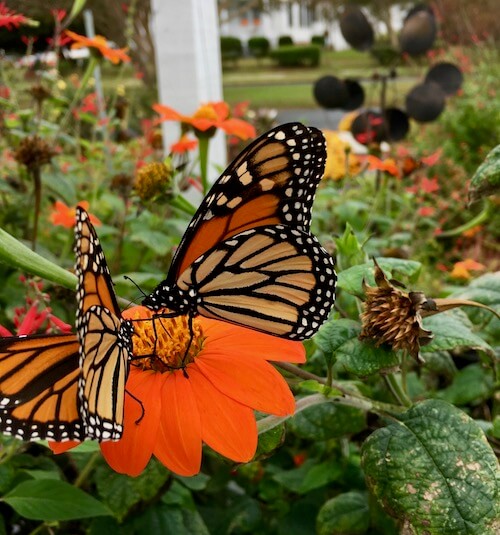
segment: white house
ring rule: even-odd
[[[338,22],[324,16],[329,7],[327,2],[310,7],[309,2],[302,2],[298,0],[283,0],[278,8],[261,10],[254,8],[242,13],[236,7],[234,12],[227,10],[222,10],[219,17],[221,35],[238,37],[245,43],[252,37],[256,36],[269,38],[272,46],[276,46],[280,36],[285,35],[291,36],[295,44],[301,44],[310,43],[313,36],[318,35],[325,35],[327,39],[327,44],[338,50],[349,48],[349,46],[342,36]],[[404,10],[395,5],[391,10],[391,16],[394,29],[398,30],[401,28],[404,16]],[[376,33],[385,32],[383,26],[371,17],[368,11],[364,10],[366,15],[370,18]],[[265,4],[269,5],[269,0],[265,0]]]

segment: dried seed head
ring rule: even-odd
[[[28,91],[33,97],[38,104],[38,105],[42,105],[43,101],[52,96],[51,92],[42,85],[41,84],[37,84],[32,86],[31,87]]]
[[[169,164],[154,162],[141,167],[137,173],[135,183],[135,189],[139,197],[143,200],[149,200],[162,194],[169,194],[173,175],[173,167]]]
[[[43,139],[35,135],[36,136],[28,136],[21,141],[14,154],[14,157],[16,161],[26,166],[31,171],[51,162],[52,158],[56,153]]]
[[[419,362],[424,362],[419,353],[420,347],[429,343],[433,336],[432,332],[424,329],[422,325],[422,312],[433,308],[433,301],[427,299],[422,292],[413,292],[407,293],[397,288],[387,278],[379,266],[375,262],[375,279],[377,286],[372,287],[363,282],[366,298],[361,316],[362,328],[360,339],[370,339],[378,346],[386,343],[394,350],[405,350]]]
[[[130,194],[134,181],[134,179],[132,175],[125,173],[120,173],[113,176],[111,180],[110,188],[123,198],[128,198]]]

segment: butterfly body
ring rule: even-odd
[[[166,278],[142,303],[155,311],[167,307],[175,314],[197,314],[230,322],[281,337],[299,340],[312,336],[326,319],[333,304],[336,278],[332,259],[309,231],[312,205],[318,184],[323,175],[326,157],[325,140],[320,131],[297,123],[290,123],[276,128],[257,139],[242,152],[215,183],[201,204],[184,234]]]

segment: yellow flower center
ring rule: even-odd
[[[203,348],[205,338],[200,324],[197,320],[193,318],[191,329],[189,324],[188,317],[184,315],[171,318],[156,316],[149,320],[134,320],[134,332],[133,339],[134,353],[133,364],[145,370],[153,370],[162,373],[183,368],[188,364],[193,361]]]
[[[200,106],[196,112],[194,113],[193,118],[200,119],[206,119],[216,121],[218,120],[218,117],[213,107],[214,106],[208,105],[210,104],[207,104]]]

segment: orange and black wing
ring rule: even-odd
[[[123,430],[123,418],[125,387],[129,366],[129,360],[132,354],[132,343],[133,325],[128,321],[122,320],[112,281],[98,237],[87,213],[82,208],[77,208],[75,231],[76,243],[75,247],[76,259],[75,271],[78,277],[77,292],[77,331],[80,344],[80,364],[79,395],[86,436],[100,440],[120,440]]]
[[[55,334],[18,337],[0,338],[0,431],[23,440],[51,439],[56,441],[83,440],[85,436],[83,423],[80,414],[80,402],[78,397],[79,359],[79,344],[75,334]]]
[[[300,340],[311,337],[327,318],[335,300],[335,287],[336,277],[332,258],[313,235],[282,225],[273,225],[244,231],[218,244],[199,258],[181,274],[177,283],[180,290],[186,295],[195,294],[197,306],[196,312],[206,317],[223,320],[288,339]]]
[[[326,150],[324,136],[318,129],[297,123],[288,123],[273,129],[252,142],[232,163],[217,180],[201,204],[186,231],[175,255],[166,280],[170,284],[174,283],[182,272],[204,253],[217,244],[243,231],[260,226],[284,224],[305,232],[309,231],[312,207],[317,187],[324,173]]]

